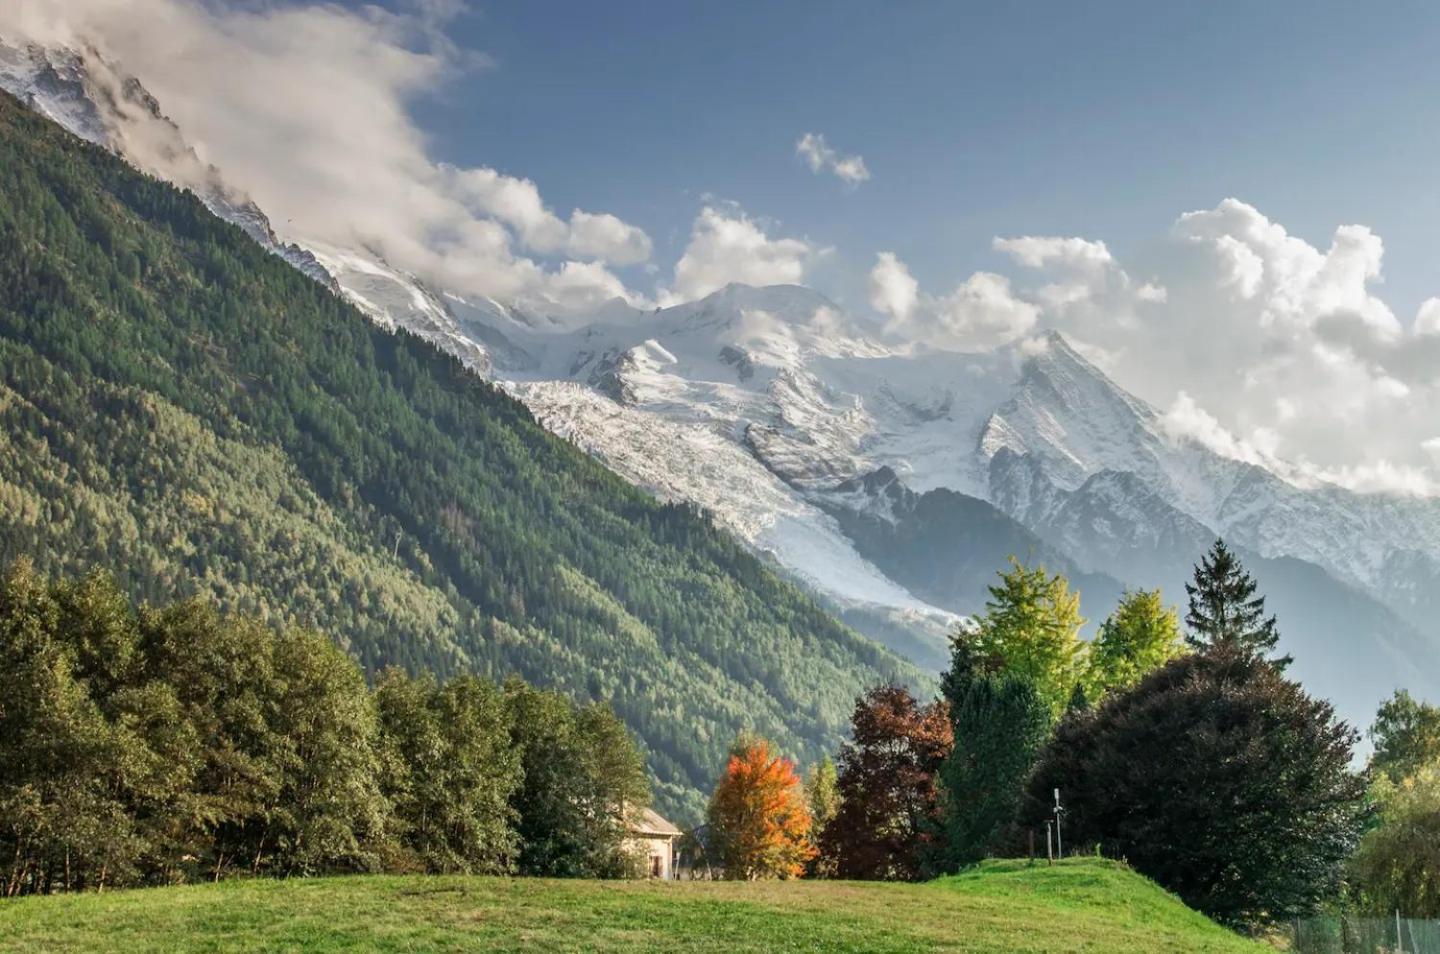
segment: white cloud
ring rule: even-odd
[[[871,175],[861,155],[842,156],[828,144],[823,134],[806,132],[796,143],[796,154],[804,160],[814,174],[820,174],[827,171],[852,188],[870,179]]]
[[[388,262],[458,293],[513,297],[580,296],[629,292],[601,263],[622,266],[646,262],[651,242],[645,232],[613,216],[576,209],[564,220],[545,204],[535,183],[486,168],[458,169],[432,161],[409,109],[415,99],[440,88],[460,71],[484,62],[483,57],[458,49],[443,36],[444,23],[462,7],[458,0],[412,0],[407,13],[315,2],[296,5],[208,3],[203,0],[147,0],[140,16],[133,0],[15,0],[0,5],[0,32],[48,43],[96,43],[103,55],[139,77],[205,160],[219,166],[226,181],[253,196],[286,238],[341,247],[367,246],[380,252]],[[186,182],[187,172],[156,153],[152,170]]]
[[[1026,236],[1014,238],[995,238],[992,243],[994,248],[1009,255],[1019,263],[1027,267],[1039,269],[1054,265],[1089,273],[1104,271],[1114,265],[1114,260],[1105,243],[1073,237],[1053,237]]]
[[[1273,464],[1252,444],[1236,437],[1220,423],[1218,419],[1199,406],[1191,395],[1182,389],[1160,419],[1160,425],[1165,434],[1175,440],[1193,440],[1221,455],[1230,458],[1264,466]]]
[[[1038,273],[1039,281],[1018,287],[1015,295],[1040,307],[1039,327],[1058,329],[1104,356],[1104,366],[1121,384],[1167,411],[1164,421],[1171,434],[1186,434],[1232,457],[1247,460],[1288,460],[1295,480],[1329,480],[1359,489],[1418,492],[1435,462],[1420,444],[1431,436],[1440,358],[1440,301],[1422,306],[1409,336],[1375,289],[1382,276],[1383,243],[1368,227],[1341,225],[1326,248],[1314,247],[1243,202],[1228,198],[1214,208],[1180,215],[1169,234],[1141,249],[1147,281],[1138,283],[1101,243],[1075,239],[998,240],[995,247]]]
[[[1012,293],[1009,278],[993,273],[977,271],[948,294],[939,296],[924,295],[905,264],[891,252],[881,252],[869,275],[870,299],[872,306],[890,317],[886,329],[889,334],[911,342],[919,342],[937,348],[967,351],[980,350],[1021,338],[1035,326],[1039,313],[1036,305],[1017,299]]]
[[[1230,457],[1265,464],[1301,482],[1329,481],[1357,489],[1415,493],[1440,491],[1440,441],[1433,428],[1440,405],[1440,297],[1423,303],[1408,334],[1376,290],[1382,278],[1383,242],[1364,225],[1340,225],[1324,248],[1311,245],[1239,200],[1227,199],[1211,209],[1182,214],[1167,233],[1141,246],[1133,261],[1122,264],[1103,242],[1078,237],[1028,236],[995,239],[992,245],[1020,270],[1009,280],[983,272],[970,276],[953,295],[927,295],[893,255],[881,255],[870,275],[871,306],[888,317],[890,331],[935,347],[967,350],[1009,340],[1027,344],[1036,331],[1056,329],[1127,389],[1165,410],[1161,424],[1172,437],[1194,439]]]
[[[880,252],[877,257],[877,262],[869,274],[869,301],[875,309],[900,321],[908,319],[918,299],[918,283],[910,273],[907,266],[892,252]]]
[[[1418,336],[1435,336],[1440,335],[1440,298],[1432,297],[1423,302],[1418,311],[1413,326],[1414,333]]]
[[[805,240],[793,238],[770,238],[760,224],[738,209],[722,210],[713,205],[706,205],[694,221],[688,245],[676,265],[672,287],[660,293],[661,304],[672,304],[703,297],[733,282],[759,286],[802,283],[810,263],[825,252]]]

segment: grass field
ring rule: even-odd
[[[0,951],[217,951],[240,950],[515,951],[921,951],[1256,952],[1266,949],[1220,928],[1117,863],[1074,858],[1054,867],[994,861],[962,875],[918,885],[843,882],[683,883],[563,881],[532,879],[374,876],[287,881],[240,881],[213,885],[0,901]]]

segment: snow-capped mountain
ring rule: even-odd
[[[163,114],[157,101],[136,78],[123,73],[95,50],[51,49],[32,44],[12,43],[0,35],[0,88],[81,138],[114,151],[144,170],[163,174],[177,184],[192,190],[216,215],[241,227],[251,238],[310,277],[334,288],[332,278],[309,251],[277,238],[268,218],[244,193],[223,180],[219,170],[203,162],[185,140],[178,127]]]
[[[1172,602],[1202,549],[1219,534],[1241,549],[1270,597],[1298,674],[1354,721],[1368,721],[1379,698],[1394,688],[1440,682],[1440,626],[1431,610],[1440,582],[1440,501],[1358,493],[1228,457],[1168,429],[1164,415],[1120,388],[1066,339],[1054,333],[980,354],[897,346],[873,322],[855,317],[806,287],[731,285],[699,301],[644,312],[619,301],[562,321],[542,307],[460,297],[395,269],[374,251],[278,238],[262,211],[199,159],[143,87],[94,54],[0,45],[0,86],[76,133],[195,190],[211,209],[390,328],[404,328],[442,347],[525,402],[546,426],[596,455],[625,478],[663,497],[692,501],[822,596],[850,621],[928,666],[944,665],[946,632],[961,615],[981,608],[992,573],[1010,553],[1047,562],[1079,582],[1088,616],[1103,618],[1123,586],[1163,586]]]

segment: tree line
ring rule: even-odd
[[[1157,591],[1128,591],[1089,644],[1080,639],[1079,599],[1063,577],[1013,562],[992,588],[985,610],[952,636],[952,658],[936,699],[925,703],[895,684],[875,686],[855,701],[851,738],[835,757],[813,765],[803,783],[793,766],[752,738],[739,741],[711,802],[704,848],[728,877],[795,876],[916,880],[952,873],[987,856],[1045,855],[1046,824],[1060,829],[1066,854],[1096,852],[1121,859],[1222,923],[1249,929],[1339,906],[1424,917],[1440,912],[1440,710],[1400,692],[1382,706],[1370,733],[1376,750],[1366,771],[1351,769],[1357,733],[1285,675],[1291,657],[1277,654],[1278,628],[1252,578],[1221,540],[1196,566],[1184,622]],[[735,834],[753,826],[763,804],[784,804],[785,826],[772,825],[763,839]],[[778,764],[767,777],[788,796],[759,790],[740,769],[759,756]],[[1066,809],[1056,820],[1055,789]]]
[[[0,890],[7,896],[270,875],[283,877],[348,872],[514,873],[555,876],[614,877],[632,873],[636,862],[626,847],[625,816],[650,802],[650,786],[640,754],[621,722],[605,704],[581,705],[512,677],[502,685],[467,674],[444,681],[389,669],[369,687],[360,667],[329,638],[305,629],[272,627],[253,617],[220,614],[210,602],[194,599],[166,606],[135,606],[106,574],[50,582],[21,560],[0,579]]]

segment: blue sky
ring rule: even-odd
[[[1435,186],[1440,76],[1440,6],[1396,3],[1383,11],[1357,4],[1069,4],[837,3],[615,4],[472,4],[445,27],[455,43],[488,54],[494,66],[469,72],[414,106],[436,156],[459,165],[483,164],[533,179],[554,208],[604,209],[646,229],[655,241],[657,263],[678,258],[703,194],[720,196],[836,252],[811,279],[848,300],[863,298],[861,277],[880,249],[896,251],[925,287],[947,287],[977,268],[996,268],[993,235],[1079,235],[1106,241],[1121,258],[1149,237],[1164,233],[1179,213],[1238,196],[1322,249],[1338,224],[1356,222],[1371,226],[1386,241],[1384,296],[1403,322],[1440,286],[1433,264],[1440,243],[1440,192]],[[814,176],[793,152],[797,136],[820,131],[838,151],[862,154],[873,178],[851,191],[830,176]]]

